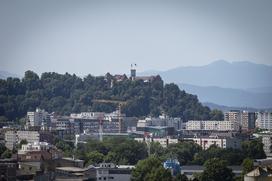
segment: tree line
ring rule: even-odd
[[[163,168],[162,163],[169,158],[178,160],[181,166],[186,165],[204,165],[204,170],[203,174],[195,175],[195,181],[222,180],[228,180],[230,181],[235,179],[238,181],[242,180],[242,177],[235,178],[231,170],[226,166],[235,165],[239,165],[243,166],[243,174],[245,174],[253,169],[253,160],[265,158],[266,156],[263,149],[263,145],[260,139],[245,141],[242,144],[241,149],[233,149],[229,148],[225,149],[213,146],[204,151],[200,146],[193,142],[189,141],[172,144],[165,148],[161,146],[158,142],[152,142],[150,145],[150,154],[148,157],[148,148],[147,144],[135,141],[131,138],[121,137],[111,138],[113,137],[107,137],[102,141],[94,140],[92,139],[88,140],[86,144],[79,144],[76,151],[72,143],[67,143],[62,140],[57,140],[56,145],[58,148],[63,150],[66,156],[70,156],[74,155],[78,158],[84,160],[85,166],[94,165],[104,162],[109,162],[121,165],[135,165],[136,167],[132,173],[132,180],[171,180],[175,181],[180,180],[188,180],[185,176],[180,174],[175,177],[172,177],[170,171]]]
[[[83,78],[73,75],[67,73],[63,74],[59,74],[54,72],[46,72],[39,75],[32,71],[26,71],[23,79],[15,78],[7,78],[6,80],[0,79],[0,120],[17,120],[25,116],[27,111],[33,111],[38,107],[44,109],[49,112],[55,112],[59,114],[66,115],[73,113],[88,111],[97,111],[110,112],[116,110],[116,105],[110,104],[96,103],[91,100],[98,99],[106,99],[127,101],[127,104],[122,111],[128,116],[134,116],[138,117],[150,115],[151,116],[157,116],[164,113],[172,117],[180,117],[185,120],[194,119],[223,119],[223,115],[221,111],[212,111],[207,107],[202,105],[198,100],[196,95],[189,94],[182,90],[174,83],[164,84],[160,76],[156,76],[153,81],[147,82],[140,80],[133,81],[127,78],[122,81],[117,82],[109,72],[106,76],[96,76],[88,75]]]

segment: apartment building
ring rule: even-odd
[[[253,112],[243,111],[241,114],[241,129],[244,130],[251,130],[255,129],[256,117],[256,116],[255,112]]]
[[[194,142],[200,146],[205,150],[209,148],[210,146],[214,145],[220,148],[230,148],[239,149],[241,146],[241,140],[233,137],[225,137],[211,136],[209,137],[200,137],[188,138],[184,138],[184,140],[190,140]]]
[[[32,112],[27,112],[27,119],[26,126],[28,127],[33,126],[31,127],[38,126],[44,126],[49,127],[50,125],[50,114],[44,110],[37,108],[36,111]]]
[[[231,121],[222,121],[204,120],[190,120],[184,124],[186,124],[186,130],[196,130],[215,131],[238,131],[239,129],[239,123]]]
[[[36,131],[7,131],[5,134],[5,144],[8,149],[12,150],[18,144],[23,140],[25,140],[29,143],[39,142],[40,140],[40,134]]]
[[[271,130],[272,128],[272,112],[258,112],[257,114],[257,118],[256,123],[257,127],[258,127],[262,129],[266,129]]]

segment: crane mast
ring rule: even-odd
[[[93,102],[102,103],[106,103],[117,104],[118,106],[117,112],[118,114],[118,119],[119,129],[119,133],[123,132],[122,131],[122,111],[121,113],[122,106],[126,105],[127,103],[126,101],[110,100],[100,99],[97,99],[93,100]]]

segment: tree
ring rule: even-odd
[[[242,143],[242,151],[246,158],[247,157],[253,159],[261,159],[266,158],[265,152],[264,152],[263,148],[263,144],[261,139],[256,139],[254,140],[246,141]]]
[[[188,179],[186,175],[182,174],[179,173],[175,178],[174,181],[188,181]]]
[[[4,144],[0,143],[0,154],[1,156],[3,152],[4,153],[7,149]]]
[[[166,150],[164,150],[166,149],[162,147],[160,143],[156,142],[151,142],[150,145],[150,154],[154,154],[156,156],[160,157],[164,155]]]
[[[222,111],[215,109],[211,111],[210,114],[210,119],[213,120],[223,120],[224,119],[224,115],[223,115]]]
[[[203,173],[200,175],[201,181],[223,181],[221,180],[228,181],[233,181],[234,179],[234,174],[233,174],[231,169],[227,168],[227,166],[226,162],[217,158],[214,158],[207,160],[204,165],[205,168]]]
[[[249,158],[247,158],[243,160],[242,166],[243,168],[242,175],[244,175],[253,170],[254,168],[253,160]]]
[[[87,156],[87,165],[93,164],[97,164],[103,162],[104,158],[104,155],[103,154],[98,152],[99,151],[92,151],[94,152],[90,152],[86,154]]]
[[[141,160],[137,163],[135,169],[132,170],[132,176],[131,180],[134,181],[154,181],[152,180],[161,181],[171,181],[172,179],[172,177],[170,171],[163,168],[162,163],[159,159],[153,156],[149,157],[147,159]]]
[[[2,159],[11,158],[12,154],[12,151],[7,149],[1,154],[1,157]]]
[[[181,142],[183,143],[171,144],[169,145],[166,151],[167,154],[168,152],[168,157],[173,157],[177,158],[181,165],[186,164],[193,160],[194,157],[196,153],[198,153],[201,149],[202,148],[198,145],[192,142]]]
[[[205,161],[212,158],[218,158],[227,161],[228,165],[240,165],[242,162],[244,158],[244,156],[241,150],[229,148],[226,149],[220,148],[214,145],[211,145],[207,150],[203,150],[198,153],[194,158],[193,163],[196,164],[200,164],[200,165],[204,164]]]
[[[157,116],[163,112],[173,117],[180,117],[185,120],[192,119],[206,119],[218,117],[221,113],[217,111],[211,112],[209,108],[202,105],[198,100],[197,96],[189,94],[182,90],[175,84],[164,84],[160,76],[156,76],[152,81],[146,82],[139,80],[133,81],[126,78],[119,82],[115,80],[115,77],[108,74],[105,76],[96,76],[88,75],[83,79],[74,75],[66,74],[60,74],[53,72],[42,73],[41,78],[34,71],[26,71],[23,79],[13,78],[9,78],[5,80],[0,79],[0,115],[5,117],[9,120],[15,120],[24,117],[27,111],[34,111],[37,106],[49,112],[54,112],[60,114],[68,115],[72,112],[96,111],[111,112],[115,110],[116,106],[107,104],[98,104],[92,103],[92,99],[110,99],[127,101],[128,104],[123,108],[123,112],[128,116],[146,116],[148,115]],[[111,82],[115,82],[112,87]]]
[[[27,140],[25,139],[24,139],[20,141],[19,146],[20,150],[22,147],[22,145],[27,144],[28,144]]]

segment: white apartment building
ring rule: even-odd
[[[240,140],[236,138],[228,137],[221,137],[223,138],[216,136],[212,136],[214,137],[203,137],[187,138],[183,139],[186,140],[191,140],[200,146],[205,150],[209,148],[210,146],[214,145],[220,148],[230,148],[239,149],[241,145],[241,140]]]
[[[35,143],[31,143],[23,144],[20,150],[18,150],[18,154],[25,154],[26,152],[33,151],[40,151],[47,150],[52,146],[49,143],[45,142],[33,142]]]
[[[39,126],[48,125],[50,121],[50,115],[44,110],[40,110],[42,109],[37,108],[35,112],[27,112],[27,126],[26,124],[27,128],[29,126]]]
[[[196,130],[215,131],[238,131],[239,129],[239,123],[230,121],[222,121],[204,120],[191,120],[187,122],[186,123],[186,130]]]
[[[163,147],[166,147],[170,144],[176,144],[178,143],[178,139],[166,138],[135,138],[134,140],[138,141],[139,142],[144,142],[148,143],[152,142],[156,142],[161,143],[159,144]]]
[[[175,130],[179,130],[182,129],[182,120],[179,118],[172,118],[162,115],[163,116],[155,117],[148,117],[143,120],[139,120],[137,124],[137,127],[156,126],[161,126],[174,127]]]
[[[272,128],[272,112],[258,112],[257,115],[256,126],[262,129],[266,129],[271,130]]]
[[[5,145],[8,149],[12,150],[16,145],[17,144],[19,144],[22,140],[26,140],[29,143],[39,142],[40,140],[40,134],[36,131],[7,131],[5,134]]]
[[[263,147],[264,153],[265,151],[266,156],[271,158],[272,156],[272,132],[268,131],[264,131],[264,132],[254,134],[254,136],[259,137],[257,138],[261,137],[262,139]]]

